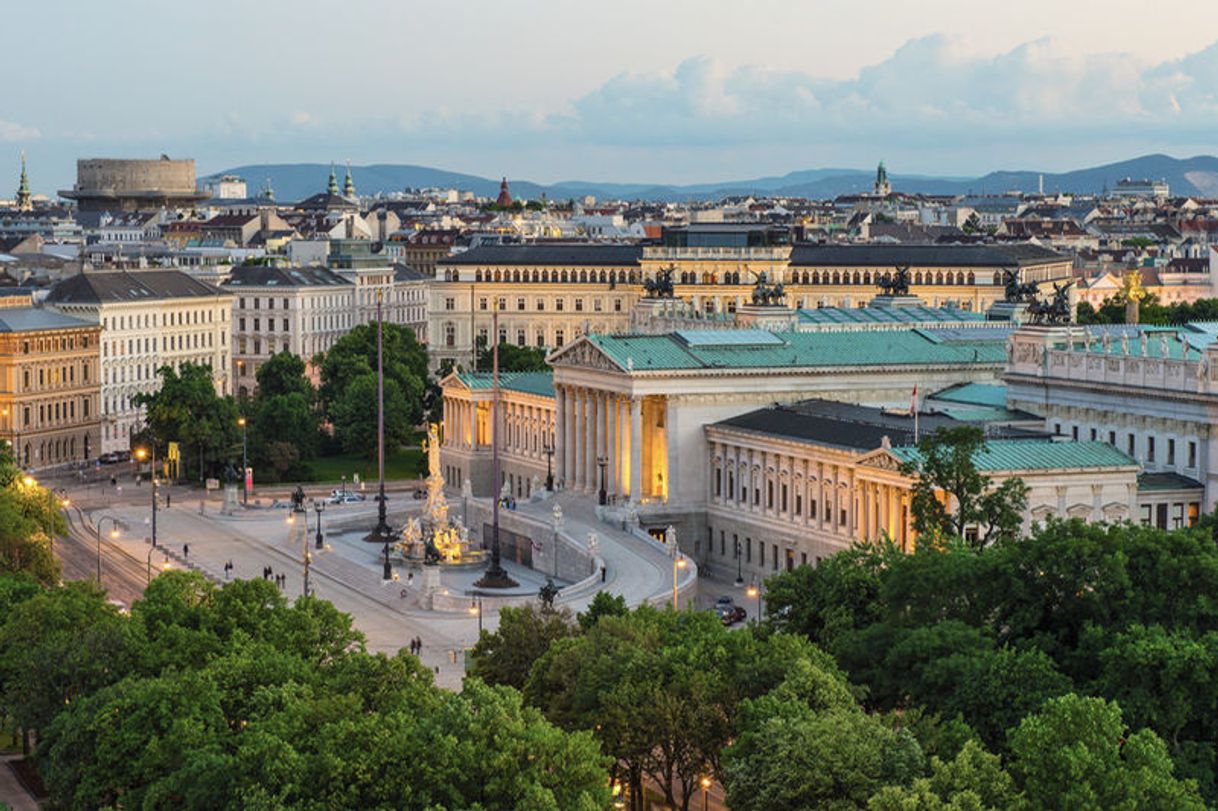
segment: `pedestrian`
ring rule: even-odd
[[[602,583],[606,582],[607,568],[603,564],[600,568],[601,580]]]
[[[409,572],[407,576],[407,586],[408,586],[412,585],[413,577],[413,572]]]
[[[416,637],[416,655],[422,656],[421,655],[422,641],[420,637]]]
[[[189,555],[189,547],[188,543],[183,543],[183,553],[184,559],[188,559]]]
[[[166,509],[170,508],[171,500],[171,494],[167,489],[166,494]]]

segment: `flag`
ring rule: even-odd
[[[917,404],[918,400],[918,391],[917,386],[915,383],[912,393],[910,412],[911,416],[916,415],[918,408]]]

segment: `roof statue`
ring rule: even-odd
[[[1049,325],[1055,325],[1070,324],[1072,315],[1069,298],[1069,290],[1075,282],[1071,281],[1064,285],[1054,284],[1053,300],[1044,300],[1036,299],[1029,304],[1028,311],[1034,324]]]
[[[672,277],[676,267],[670,265],[657,271],[655,278],[644,279],[644,287],[647,298],[673,298],[674,292]]]
[[[338,187],[335,166],[332,161],[327,187],[327,192],[334,195],[338,195]]]
[[[768,282],[768,275],[764,270],[756,274],[756,280],[752,292],[752,304],[760,306],[783,306],[785,302],[784,285],[780,282],[771,286]]]
[[[880,278],[877,283],[884,295],[894,297],[901,297],[909,295],[910,276],[908,267],[897,267],[895,275],[885,275]]]
[[[1035,283],[1020,283],[1018,269],[1008,269],[1003,271],[1004,287],[1005,292],[1004,301],[1011,303],[1030,303],[1036,299],[1038,288]]]
[[[270,177],[267,177],[262,191],[262,195],[267,201],[275,201],[275,194]]]
[[[510,193],[507,178],[503,177],[501,182],[499,194],[496,200],[496,205],[506,208],[512,206],[513,200]]]
[[[21,163],[21,167],[19,185],[16,195],[16,203],[19,211],[28,211],[32,209],[32,198],[30,190],[26,168],[26,156],[23,150],[20,157]]]
[[[350,163],[348,160],[346,170],[346,174],[343,187],[343,196],[350,198],[354,198],[356,196],[356,192],[351,169]]]

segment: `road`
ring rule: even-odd
[[[98,540],[93,527],[76,504],[65,511],[69,527],[67,536],[56,540],[55,553],[62,563],[64,580],[94,580],[97,576],[99,551]],[[111,599],[118,600],[128,607],[143,594],[150,567],[149,560],[141,560],[113,542],[103,534],[100,542],[101,580]],[[109,530],[108,520],[104,529]]]

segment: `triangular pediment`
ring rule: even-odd
[[[861,455],[858,459],[856,464],[860,467],[872,468],[896,472],[900,472],[903,461],[886,448],[879,448]]]
[[[558,367],[587,368],[618,373],[627,371],[593,341],[586,336],[582,336],[573,342],[551,354],[547,360],[551,366]]]

